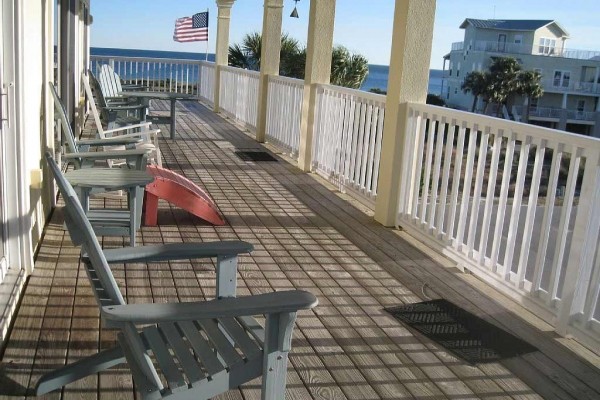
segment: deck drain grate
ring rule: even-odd
[[[277,159],[267,152],[261,151],[236,151],[235,153],[240,159],[244,161],[263,162],[277,162]]]
[[[389,313],[402,322],[415,329],[459,357],[472,364],[478,363],[495,362],[505,358],[509,358],[536,351],[536,348],[524,341],[446,300],[440,299],[410,304],[384,309]]]

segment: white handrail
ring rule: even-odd
[[[285,151],[293,157],[297,156],[299,151],[301,110],[304,92],[304,80],[278,76],[269,76],[268,91],[268,103],[267,116],[266,137],[269,142]]]
[[[341,191],[349,191],[358,199],[372,208],[376,199],[385,109],[385,96],[329,85],[316,85],[317,95],[317,108],[315,122],[315,132],[313,144],[313,166],[314,170],[338,186]]]
[[[250,71],[238,68],[226,66],[220,66],[220,88],[219,107],[221,111],[233,118],[253,132],[256,131],[258,94],[259,73],[255,71]]]
[[[554,326],[562,333],[572,333],[585,343],[600,345],[600,311],[598,302],[600,279],[600,140],[556,130],[428,105],[409,103],[408,108],[408,125],[405,130],[405,151],[403,162],[403,176],[398,223],[410,233],[447,255],[498,289],[515,298]]]
[[[90,57],[90,66],[93,72],[98,73],[99,69],[102,64],[108,64],[112,66],[116,72],[125,83],[131,84],[148,86],[152,91],[165,91],[181,93],[198,94],[200,82],[200,70],[210,64],[204,61],[181,59],[174,59],[139,57],[109,56],[99,56],[95,55]]]

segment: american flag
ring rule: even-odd
[[[175,28],[173,40],[179,42],[208,41],[208,11],[195,14],[191,17],[185,17],[177,19],[175,23]]]

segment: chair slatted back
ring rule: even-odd
[[[98,80],[94,74],[91,70],[88,70],[88,74],[89,82],[90,85],[94,90],[96,94],[96,98],[101,108],[103,108],[107,107],[107,102],[104,96],[104,92]]]
[[[82,81],[84,88],[90,107],[89,107],[93,116],[99,136],[102,140],[106,138],[103,128],[99,112],[98,111],[90,83],[91,77],[91,71],[89,71],[90,77],[86,76],[85,72],[82,72]],[[98,93],[97,89],[95,93]]]
[[[121,95],[119,93],[123,91],[120,79],[114,70],[111,66],[107,64],[103,64],[100,69],[99,80],[102,88],[106,89],[105,96],[108,97],[118,97]]]
[[[114,305],[120,305],[125,303],[115,279],[103,253],[97,238],[73,188],[61,172],[59,167],[52,156],[51,152],[46,152],[45,157],[54,178],[65,203],[64,212],[66,225],[72,241],[76,245],[82,245],[82,251],[86,252],[90,260],[90,264],[86,266],[88,269],[88,275],[91,285],[94,290],[99,306]]]
[[[72,128],[69,122],[65,108],[59,96],[56,88],[52,82],[49,82],[50,89],[53,99],[55,112],[58,116],[62,127],[63,135],[66,140],[69,152],[74,153],[80,152],[77,144],[75,138]]]

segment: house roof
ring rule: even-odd
[[[568,36],[568,32],[561,27],[555,20],[499,20],[493,19],[487,20],[468,18],[459,26],[463,29],[466,28],[468,24],[470,24],[477,28],[504,30],[527,31],[533,31],[551,24],[553,24],[562,32],[563,36]]]

